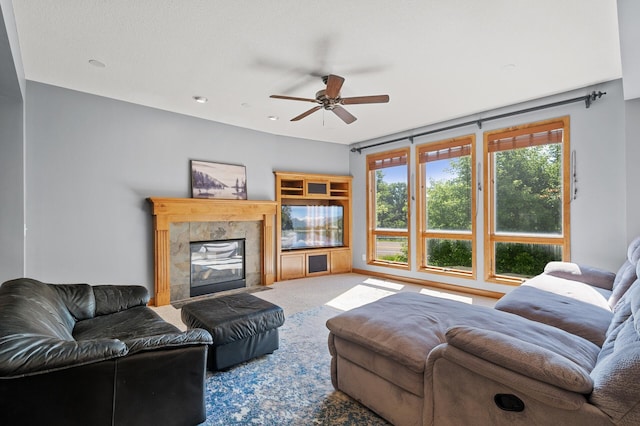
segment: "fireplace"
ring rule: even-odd
[[[246,287],[245,246],[245,239],[228,239],[225,240],[190,242],[190,262],[191,266],[190,281],[190,297]]]
[[[159,198],[153,197],[148,199],[152,206],[154,237],[154,297],[149,304],[156,306],[163,306],[175,301],[188,299],[190,292],[190,257],[189,249],[191,241],[204,241],[241,238],[246,238],[253,231],[238,229],[241,223],[251,227],[255,226],[256,238],[245,247],[245,256],[247,287],[273,284],[275,278],[274,237],[274,222],[277,210],[277,201],[225,200],[170,198]],[[220,228],[236,228],[233,232],[219,232]]]

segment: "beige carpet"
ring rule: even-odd
[[[492,307],[496,303],[495,299],[444,290],[389,280],[385,280],[364,275],[351,273],[347,274],[329,275],[279,282],[269,286],[268,290],[252,293],[256,296],[282,307],[287,317],[296,313],[325,305],[344,311],[373,301],[385,296],[399,292],[420,292],[438,297],[449,298],[472,304]],[[182,330],[186,329],[180,318],[180,310],[169,305],[153,308],[163,319],[175,325]]]

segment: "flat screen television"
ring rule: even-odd
[[[289,250],[319,248],[340,247],[344,245],[343,238],[344,223],[343,219],[344,211],[343,206],[335,205],[283,205],[281,219],[281,250]]]

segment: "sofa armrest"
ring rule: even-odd
[[[5,336],[0,339],[0,377],[14,377],[47,372],[106,360],[126,355],[128,351],[124,342],[116,339],[97,339],[84,341],[62,340],[35,334],[14,334]]]
[[[212,344],[213,340],[211,334],[205,330],[196,328],[188,330],[184,332],[176,333],[169,333],[129,339],[125,340],[129,355],[140,352],[170,348],[199,345],[205,345]]]
[[[442,361],[447,361],[486,379],[488,383],[497,383],[505,387],[508,392],[515,392],[522,397],[526,395],[548,406],[570,411],[579,410],[588,402],[586,396],[575,392],[571,392],[541,381],[528,377],[485,360],[449,344],[443,343],[434,348],[429,354],[425,367],[425,396],[429,389],[434,393],[438,386],[435,382],[437,378],[435,371],[437,365]],[[479,398],[485,387],[477,390]],[[441,380],[450,380],[448,375],[446,379],[441,376]]]
[[[459,326],[450,328],[446,334],[447,343],[466,352],[490,362],[523,375],[569,391],[588,395],[593,389],[593,380],[585,369],[568,359],[549,350],[513,337],[503,335],[498,332],[470,327]]]
[[[545,266],[544,273],[550,275],[574,281],[581,282],[596,287],[608,290],[612,290],[614,281],[616,276],[615,273],[598,268],[567,262],[554,261],[549,263]]]
[[[96,316],[114,313],[138,306],[146,306],[150,299],[148,291],[145,287],[133,285],[98,285],[93,287],[96,306],[95,311]]]

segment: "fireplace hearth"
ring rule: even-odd
[[[191,266],[190,281],[190,297],[246,287],[245,246],[245,239],[228,239],[224,240],[190,242],[190,262]]]

